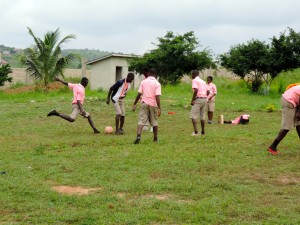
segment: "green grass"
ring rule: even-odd
[[[152,143],[152,133],[144,131],[140,145],[132,144],[135,138],[137,119],[137,113],[130,110],[136,94],[135,90],[131,91],[126,99],[127,113],[125,124],[126,135],[120,136],[103,134],[104,127],[108,125],[114,126],[114,111],[112,105],[108,106],[104,102],[107,92],[87,91],[87,98],[84,106],[91,114],[96,126],[102,131],[101,135],[94,135],[86,120],[79,118],[72,124],[55,117],[47,118],[46,114],[54,108],[62,112],[69,113],[72,93],[62,90],[44,95],[41,91],[14,95],[0,93],[0,144],[0,170],[7,174],[0,174],[0,223],[5,224],[300,224],[300,205],[299,138],[293,129],[280,144],[281,154],[277,156],[270,156],[266,150],[275,137],[280,128],[281,115],[279,102],[281,94],[273,94],[269,96],[250,95],[239,81],[230,81],[216,78],[215,83],[219,86],[214,119],[215,124],[206,125],[206,136],[191,137],[192,125],[189,118],[190,108],[191,88],[190,84],[182,84],[176,87],[164,87],[162,98],[162,115],[159,121],[159,143]],[[99,189],[87,195],[66,195],[56,192],[52,188],[61,185]],[[226,120],[233,119],[243,113],[249,113],[251,117],[249,125],[217,125],[218,115],[223,114]],[[266,106],[271,104],[275,106],[275,112],[268,112]],[[168,111],[174,111],[175,115],[167,115]]]

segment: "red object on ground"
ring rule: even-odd
[[[171,114],[169,115],[174,114],[176,113],[174,112],[170,112],[172,111],[168,112],[168,114]]]

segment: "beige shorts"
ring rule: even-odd
[[[79,114],[85,118],[87,118],[91,115],[87,112],[84,113],[86,113],[84,117],[80,112],[80,110],[78,104],[72,104],[72,113],[70,115],[71,118],[75,120],[77,118],[78,114]]]
[[[293,105],[293,104],[289,102],[284,98],[282,96],[281,100],[282,112],[282,118],[281,129],[288,130],[294,129],[292,128],[300,125],[300,121],[297,121],[296,118],[296,109]]]
[[[208,112],[214,112],[215,110],[215,101],[207,101],[207,106]]]
[[[200,116],[200,120],[205,120],[205,112],[206,102],[206,98],[197,98],[194,102],[194,104],[191,109],[190,118],[193,119],[198,119],[199,114]]]
[[[125,115],[125,104],[124,99],[120,99],[114,103],[114,107],[116,115],[126,116]]]
[[[150,121],[151,126],[158,126],[158,111],[157,107],[149,106],[148,104],[144,103],[142,103],[141,106],[140,113],[139,111],[138,125],[148,125]]]

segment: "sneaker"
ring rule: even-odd
[[[123,129],[119,129],[119,130],[122,136],[124,133],[125,133]]]
[[[213,122],[210,120],[208,120],[208,124],[212,124]]]
[[[53,115],[57,116],[58,114],[56,110],[53,110],[47,114],[47,117],[51,116],[55,116]]]
[[[134,144],[139,144],[141,138],[139,137],[138,136],[134,142]]]
[[[199,133],[197,133],[193,132],[191,136],[199,136]]]
[[[280,151],[274,150],[273,149],[269,147],[268,150],[272,155],[277,155],[279,152]]]

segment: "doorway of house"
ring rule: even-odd
[[[122,67],[117,66],[116,69],[116,73],[115,78],[116,76],[116,81],[120,80],[121,78],[122,80]]]

